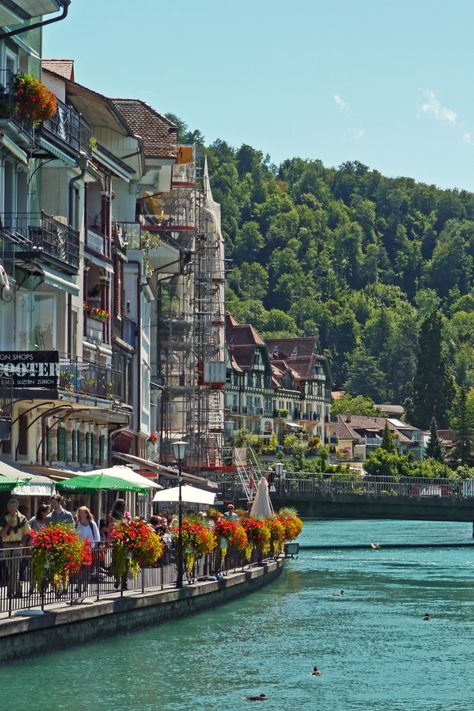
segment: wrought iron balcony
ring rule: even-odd
[[[58,139],[75,153],[77,153],[81,150],[89,156],[91,152],[90,140],[92,136],[92,130],[78,112],[70,106],[56,98],[57,104],[57,112],[52,118],[43,122],[41,126],[41,133],[47,139]]]
[[[117,399],[122,399],[122,394],[121,373],[109,367],[105,366],[85,360],[79,357],[74,358],[60,357],[60,366],[59,385],[60,389],[72,394],[82,394],[110,400]]]
[[[47,262],[64,272],[72,274],[77,273],[79,266],[79,232],[43,211],[39,213],[5,213],[0,215],[0,234],[15,244],[15,259],[20,260],[35,260]]]

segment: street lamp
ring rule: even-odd
[[[279,480],[282,476],[284,467],[284,464],[280,462],[276,462],[274,466],[275,466],[275,473]]]
[[[172,443],[173,451],[178,467],[178,488],[179,492],[178,499],[178,531],[177,562],[177,588],[182,588],[183,584],[183,556],[182,533],[182,464],[185,457],[187,442],[178,440]]]

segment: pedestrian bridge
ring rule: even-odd
[[[368,477],[360,480],[352,481],[331,478],[307,479],[287,478],[270,484],[271,498],[275,509],[285,506],[295,507],[302,516],[313,517],[324,519],[388,519],[474,522],[474,480],[456,481],[445,479],[435,479],[407,478],[396,481],[390,477],[382,478]]]

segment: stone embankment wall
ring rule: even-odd
[[[0,622],[0,665],[27,656],[94,641],[117,633],[133,631],[140,627],[158,624],[192,614],[238,598],[254,591],[273,581],[281,573],[284,564],[283,559],[266,563],[261,566],[231,575],[217,581],[199,582],[179,590],[173,589],[92,602],[50,610],[46,607],[44,615],[32,617],[14,617]]]

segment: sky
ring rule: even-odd
[[[237,147],[246,142],[269,156],[276,164],[292,156],[321,160],[329,167],[356,159],[388,176],[406,176],[442,187],[474,190],[474,123],[473,52],[474,2],[467,0],[212,0],[72,0],[68,19],[44,29],[44,58],[74,58],[76,81],[109,96],[141,98],[163,113],[174,112],[193,129],[199,128],[209,143],[219,138]]]

